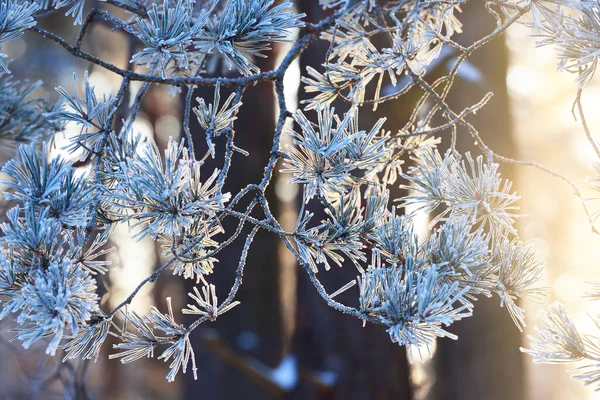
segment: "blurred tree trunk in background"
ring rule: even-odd
[[[370,324],[363,328],[361,321],[338,312],[328,307],[324,301],[317,293],[303,270],[298,267],[298,291],[297,328],[292,350],[299,358],[300,365],[305,375],[332,376],[332,381],[302,380],[294,395],[294,399],[308,399],[379,400],[389,399],[407,400],[412,398],[409,377],[409,370],[405,349],[391,342],[383,327]],[[333,266],[331,271],[320,270],[319,277],[330,293],[341,287],[349,281],[356,278],[357,272],[354,266],[350,263],[341,268]],[[324,62],[329,42],[317,41],[300,58],[301,74],[305,75],[307,66],[321,70],[320,65]],[[325,14],[316,0],[300,0],[296,2],[299,12],[307,13],[306,21],[314,22],[323,18]],[[375,120],[370,107],[364,106],[360,119],[362,129],[373,124]],[[357,305],[357,289],[355,288],[335,299],[346,304]],[[321,211],[311,209],[315,214],[314,221],[318,221],[326,215]],[[308,98],[301,84],[299,92],[299,99]],[[339,104],[337,110],[340,114],[347,109],[347,104]],[[389,115],[389,126],[393,126],[397,116]],[[306,116],[314,120],[317,114],[310,111]]]
[[[194,381],[191,372],[185,375],[184,399],[270,399],[269,393],[247,374],[242,372],[239,367],[233,367],[231,361],[218,352],[215,344],[202,339],[214,329],[219,342],[235,353],[237,362],[243,363],[246,357],[251,357],[271,368],[277,366],[281,360],[282,344],[278,283],[278,250],[279,236],[260,230],[257,234],[248,254],[244,279],[237,298],[244,305],[213,323],[207,323],[191,336],[198,364],[198,381]],[[250,183],[259,183],[270,155],[275,125],[275,99],[273,85],[268,82],[247,89],[242,100],[244,104],[235,123],[235,145],[249,152],[247,158],[237,152],[233,154],[232,165],[223,192],[236,193]],[[217,256],[219,260],[215,267],[215,273],[206,279],[216,286],[219,300],[225,299],[233,281],[246,236],[251,229],[247,223],[243,234],[231,245]],[[191,129],[193,133],[197,160],[205,155],[207,148],[203,130],[192,113],[191,120]],[[223,156],[217,156],[214,160],[209,157],[203,169],[203,176],[208,177],[215,168],[223,169]],[[201,97],[209,103],[213,102],[213,89],[200,88],[194,92],[194,98]],[[267,60],[257,60],[262,71],[271,69],[276,55],[272,52]],[[229,218],[222,225],[229,236],[237,228],[237,219]],[[267,194],[273,213],[277,214],[277,202],[271,184]],[[222,154],[225,147],[226,137],[214,138],[218,154]],[[189,279],[185,283],[185,293],[190,292],[195,282]],[[253,197],[248,194],[246,201],[240,202],[239,209],[244,209]],[[221,88],[221,102],[226,99],[231,91]],[[262,214],[254,213],[259,218],[264,218]]]
[[[483,298],[475,303],[474,316],[458,322],[448,329],[459,336],[457,341],[446,339],[439,340],[435,359],[436,377],[433,399],[438,400],[450,399],[471,400],[519,400],[524,398],[524,373],[523,362],[519,348],[521,344],[521,334],[512,321],[506,309],[499,306],[500,300],[495,295],[492,299]],[[498,154],[514,158],[516,150],[512,134],[506,78],[508,63],[508,52],[503,36],[485,45],[469,58],[469,62],[478,69],[482,76],[480,84],[457,80],[449,98],[450,107],[458,111],[477,102],[489,91],[495,93],[490,102],[476,114],[467,118],[480,132],[482,139]],[[461,43],[468,44],[494,30],[495,20],[485,11],[485,2],[470,2],[464,9],[462,19],[465,33],[459,36]],[[465,129],[459,127],[459,151],[472,148],[474,141]],[[514,180],[514,172],[510,165],[502,164],[500,170],[504,178]]]

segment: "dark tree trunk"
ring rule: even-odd
[[[453,325],[449,330],[460,336],[457,341],[445,339],[439,341],[435,361],[437,375],[434,388],[434,399],[489,400],[524,399],[524,371],[520,352],[521,334],[511,320],[506,309],[500,307],[498,297],[484,298],[475,303],[474,316]],[[482,138],[496,153],[511,157],[516,153],[510,123],[509,102],[506,84],[506,75],[508,64],[508,52],[502,36],[478,50],[469,60],[482,74],[481,86],[458,79],[448,102],[454,110],[460,110],[479,101],[487,91],[491,91],[495,94],[489,104],[475,115],[467,118],[480,130]],[[491,32],[495,25],[493,18],[485,11],[484,2],[470,2],[461,18],[465,33],[460,35],[461,42],[467,44]],[[473,148],[474,139],[463,129],[459,131],[459,150]],[[500,169],[503,176],[512,180],[514,173],[509,165],[503,164]]]
[[[271,368],[277,366],[281,359],[281,327],[279,306],[277,236],[261,230],[256,236],[249,252],[242,286],[236,297],[243,305],[216,321],[198,329],[192,337],[198,363],[198,381],[194,381],[191,376],[186,375],[183,398],[222,399],[264,399],[275,398],[266,389],[263,381],[257,378],[251,365],[246,362],[246,357],[250,357]],[[273,84],[263,83],[246,90],[242,100],[244,104],[235,123],[235,145],[251,153],[247,157],[235,152],[224,190],[234,195],[247,184],[260,182],[270,154],[275,126],[275,107]],[[248,223],[244,234],[217,256],[219,261],[215,266],[215,274],[206,278],[216,286],[219,299],[223,301],[232,285],[246,236],[251,228]],[[203,168],[205,176],[209,176],[215,168],[222,168],[226,137],[215,138],[218,156],[213,160],[209,158]],[[203,130],[192,115],[191,127],[198,159],[203,157],[207,149]],[[228,218],[224,220],[225,237],[229,237],[237,228],[237,219]],[[193,97],[202,97],[212,104],[213,89],[198,89]],[[267,194],[273,213],[277,212],[276,200],[270,187]],[[240,339],[245,337],[257,340],[244,350],[239,345]],[[269,70],[276,54],[270,54],[269,60],[258,64],[264,70]],[[222,88],[221,98],[222,103],[230,93]],[[248,205],[251,196],[247,196],[249,200],[241,203],[239,209]],[[193,282],[187,281],[186,292],[191,290]],[[257,217],[264,218],[258,212]]]
[[[299,358],[301,367],[306,375],[313,375],[317,372],[332,372],[335,378],[330,385],[324,385],[316,380],[304,379],[294,394],[294,399],[309,399],[381,400],[385,399],[408,400],[412,398],[409,377],[409,368],[404,348],[392,343],[382,326],[367,325],[363,329],[362,322],[329,308],[317,293],[303,270],[299,268],[298,287],[297,331],[293,344],[293,351]],[[319,272],[319,278],[330,293],[356,277],[357,271],[351,263],[340,269],[334,266],[332,270]],[[320,70],[325,57],[329,43],[322,41],[317,41],[301,56],[301,73],[305,75],[307,65]],[[307,14],[307,21],[315,22],[323,18],[324,14],[317,1],[305,0],[296,2],[300,11]],[[361,113],[361,126],[372,126],[374,119],[370,108],[365,107]],[[352,291],[335,298],[343,303],[357,305],[356,291]],[[301,100],[308,97],[301,84],[299,96]],[[346,109],[347,105],[339,104],[336,109],[340,112]],[[325,217],[315,209],[315,220]],[[394,124],[396,117],[388,118],[390,128]],[[310,111],[307,116],[314,120],[316,114]]]

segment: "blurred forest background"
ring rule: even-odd
[[[362,324],[327,307],[275,235],[260,232],[249,253],[248,268],[239,297],[243,305],[193,336],[200,377],[196,382],[189,373],[170,384],[165,381],[166,367],[161,361],[149,360],[126,366],[106,358],[113,344],[108,339],[98,363],[61,363],[61,357],[45,358],[42,344],[25,352],[18,343],[9,343],[8,321],[0,325],[0,399],[64,398],[63,386],[78,388],[79,395],[102,399],[385,399],[546,400],[595,398],[592,392],[571,381],[561,366],[535,365],[518,350],[528,339],[516,329],[496,298],[477,301],[473,317],[455,324],[449,330],[459,335],[459,341],[439,340],[432,358],[410,365],[405,349],[390,342],[383,328]],[[488,90],[495,93],[489,104],[470,120],[480,129],[484,138],[499,154],[540,162],[578,181],[593,173],[593,154],[570,111],[576,88],[571,75],[557,73],[552,48],[536,49],[527,29],[515,25],[506,36],[478,50],[462,70],[451,99],[452,109],[461,109],[478,101]],[[597,236],[592,235],[577,200],[562,182],[534,170],[501,166],[503,175],[515,181],[517,191],[522,195],[520,228],[525,239],[537,239],[537,247],[546,263],[546,285],[550,287],[548,303],[558,299],[567,303],[582,325],[589,310],[580,299],[586,280],[599,280]],[[116,75],[80,62],[52,43],[27,34],[2,49],[14,60],[10,68],[19,79],[44,80],[49,95],[55,97],[54,86],[72,87],[72,71],[80,76],[86,69],[97,92],[114,93],[120,82]],[[250,157],[236,157],[226,189],[232,192],[260,179],[269,154],[276,111],[272,84],[266,83],[249,89],[236,126],[237,145],[250,152]],[[117,250],[110,256],[113,264],[103,283],[110,291],[102,300],[117,305],[160,261],[160,252],[150,238],[135,242],[124,228],[114,233]],[[154,86],[146,99],[134,129],[165,147],[169,136],[181,137],[182,98],[169,96],[166,87]],[[84,43],[85,50],[125,69],[134,45],[123,35],[98,22]],[[177,310],[192,285],[167,274],[152,286],[146,285],[131,307],[145,313],[151,303],[164,309],[164,297],[171,296]],[[306,95],[299,80],[308,65],[318,68],[328,51],[326,42],[315,42],[286,74],[286,96],[292,111]],[[287,183],[290,177],[280,174],[271,188],[271,202],[284,228],[294,229],[298,204],[298,188]],[[457,40],[469,43],[493,29],[494,22],[484,9],[484,2],[471,1],[463,11],[464,32]],[[407,116],[416,97],[409,93],[405,98],[385,104],[374,113],[364,107],[360,122],[368,125],[385,115],[388,130],[402,125]],[[230,286],[242,242],[222,255],[211,283],[224,289]],[[600,103],[600,85],[592,85],[582,98],[593,132],[600,132],[600,115],[593,106]],[[73,40],[77,29],[59,12],[40,21],[40,26]],[[323,273],[322,280],[328,287],[339,287],[355,276],[353,267]],[[306,13],[308,21],[317,21],[325,15],[316,0],[296,0],[297,11]],[[443,74],[456,55],[444,52],[428,73],[433,77]],[[258,62],[263,70],[271,68],[286,51],[286,46],[276,46],[268,59]],[[528,329],[532,329],[539,306],[528,304]],[[198,157],[205,155],[204,137],[196,136]],[[212,99],[212,89],[197,89],[196,96]],[[470,149],[474,144],[463,135],[462,150]]]

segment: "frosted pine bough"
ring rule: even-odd
[[[0,112],[0,147],[19,150],[15,158],[4,165],[6,198],[16,202],[1,228],[0,273],[1,318],[12,320],[14,337],[26,346],[43,339],[50,355],[64,348],[64,359],[97,359],[108,334],[119,339],[110,356],[126,363],[153,356],[169,363],[168,381],[190,368],[196,375],[196,361],[190,338],[196,328],[234,309],[247,254],[258,229],[278,235],[311,279],[316,290],[328,305],[365,322],[383,325],[393,342],[418,351],[429,348],[437,337],[457,338],[446,329],[454,322],[472,315],[478,296],[497,296],[520,330],[526,323],[519,299],[540,301],[542,268],[531,245],[522,243],[514,226],[518,197],[501,177],[497,160],[520,163],[494,154],[467,119],[487,102],[490,96],[461,111],[452,111],[446,100],[460,66],[471,53],[532,11],[539,30],[550,32],[540,21],[554,22],[550,7],[565,1],[489,1],[487,10],[497,17],[497,28],[468,47],[456,43],[451,36],[461,31],[460,6],[468,1],[391,1],[381,5],[371,0],[321,1],[332,15],[319,22],[309,22],[287,1],[276,4],[269,0],[189,1],[105,1],[83,18],[85,0],[25,2],[6,0],[0,9],[0,44],[29,31],[56,42],[75,57],[80,57],[122,76],[121,88],[113,96],[99,97],[85,75],[83,96],[76,87],[56,89],[63,101],[60,109],[43,99],[33,99],[28,89],[4,74],[0,97],[15,110],[8,119]],[[246,86],[272,83],[281,107],[264,178],[234,194],[222,191],[235,155],[247,153],[235,145],[233,133]],[[110,251],[111,232],[119,224],[127,224],[133,238],[149,237],[161,243],[168,261],[143,280],[131,295],[113,309],[100,308],[95,278],[111,269],[103,256]],[[184,138],[170,140],[163,154],[153,142],[144,142],[132,126],[150,83],[169,85],[175,94],[185,89]],[[154,305],[145,316],[126,309],[141,287],[169,272],[197,282],[182,313],[198,316],[189,327],[176,322],[176,312],[167,298],[167,313]],[[133,71],[120,69],[80,50],[87,28],[99,17],[136,40],[136,53],[131,56]],[[290,64],[315,40],[327,40],[331,45],[323,64],[307,68],[303,89],[314,94],[303,111],[294,112],[295,130],[283,129],[291,113],[284,104],[283,77]],[[294,231],[284,231],[269,209],[265,193],[275,171],[281,169],[302,187],[302,205]],[[405,127],[386,126],[384,118],[364,129],[358,116],[371,106],[394,100],[413,90],[421,94]],[[219,253],[239,237],[247,237],[229,294],[220,298],[210,280],[214,268],[232,268],[218,265]],[[35,25],[50,10],[63,8],[83,27],[75,45]],[[221,169],[207,170],[195,154],[189,122],[193,110],[206,137],[207,155],[224,160]],[[444,77],[431,83],[426,70],[446,46],[461,54]],[[357,278],[333,292],[323,287],[318,276],[338,267],[356,268]],[[277,69],[260,72],[253,59],[268,56],[273,42],[293,43]],[[59,157],[49,158],[48,150],[66,122],[79,128]],[[586,81],[596,62],[583,52],[563,55]],[[460,154],[455,146],[458,132],[476,139],[482,154]],[[414,217],[420,213],[432,214],[429,236],[419,240],[414,231]],[[341,304],[334,298],[344,290],[356,293],[358,307]],[[193,97],[198,85],[215,87],[213,101]],[[579,358],[595,353],[575,338],[562,348],[578,348]],[[238,218],[240,227],[232,232],[223,231],[221,219]],[[119,6],[133,15],[128,23],[109,12]],[[409,190],[406,197],[391,199],[389,189],[395,186]],[[581,2],[582,14],[596,16],[595,2]],[[226,135],[225,149],[216,147],[212,138]],[[135,101],[129,110],[123,100],[130,91]],[[248,208],[238,207],[241,199],[253,196]],[[294,143],[284,147],[281,135],[290,135]],[[325,210],[325,219],[314,217],[313,209]],[[74,159],[91,167],[84,171],[73,164]],[[450,150],[437,149],[443,137]],[[332,106],[334,99],[343,105],[341,113]],[[553,43],[564,44],[557,29]],[[136,93],[131,82],[144,82]]]

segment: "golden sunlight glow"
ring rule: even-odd
[[[525,27],[513,26],[507,38],[512,60],[506,82],[510,92],[515,134],[519,159],[535,161],[559,172],[575,182],[582,188],[584,197],[594,195],[585,185],[585,178],[595,174],[594,165],[595,155],[585,136],[579,121],[575,120],[571,111],[577,90],[573,74],[557,71],[555,54],[552,48],[534,48],[535,40],[527,37],[529,33]],[[547,264],[544,284],[551,288],[543,304],[524,303],[528,313],[526,333],[531,334],[537,321],[536,312],[557,300],[567,304],[577,325],[585,333],[598,332],[588,314],[600,313],[600,304],[591,303],[581,296],[590,288],[586,281],[600,281],[599,236],[592,233],[579,200],[565,183],[538,170],[517,167],[517,187],[521,195],[521,213],[528,215],[520,220],[524,240],[538,238],[535,243],[541,257]],[[570,366],[533,364],[528,357],[525,364],[528,375],[526,398],[533,400],[564,399],[600,399],[600,395],[571,378],[566,371]],[[594,108],[600,101],[600,82],[595,82],[585,90],[582,100],[592,132],[600,133],[600,115]],[[599,205],[587,202],[592,211]],[[524,337],[524,344],[530,341]]]

